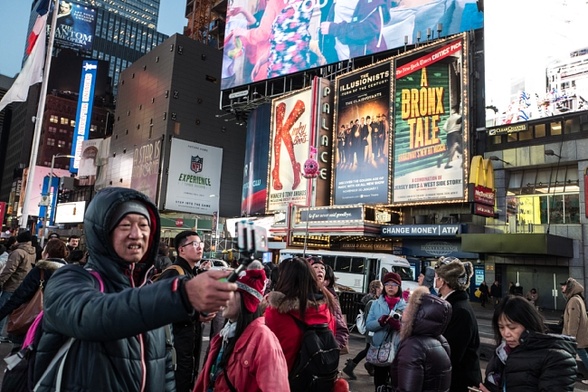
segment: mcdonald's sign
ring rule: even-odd
[[[494,217],[495,196],[494,177],[493,167],[489,159],[485,159],[481,156],[474,156],[471,162],[468,185],[469,191],[468,193],[469,197],[468,201],[472,203],[472,214],[489,217]]]

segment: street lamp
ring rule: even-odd
[[[66,154],[54,154],[52,157],[49,176],[49,182],[46,195],[45,195],[49,203],[45,206],[43,227],[44,227],[43,237],[41,246],[44,246],[47,240],[48,236],[48,228],[49,224],[48,219],[48,215],[49,205],[53,205],[51,194],[52,196],[54,166],[55,160],[57,158],[71,158],[69,159],[75,158],[75,156]]]

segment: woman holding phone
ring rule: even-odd
[[[491,392],[510,391],[524,392],[529,391],[574,391],[577,368],[575,357],[576,353],[574,341],[562,335],[553,335],[547,334],[542,317],[531,303],[523,297],[519,296],[508,295],[497,306],[492,321],[495,337],[498,345],[486,368],[486,378],[477,388],[469,387],[473,391]]]

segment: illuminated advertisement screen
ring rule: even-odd
[[[586,18],[588,14],[588,4],[584,1],[565,1],[547,2],[538,7],[536,2],[529,0],[508,1],[504,0],[492,0],[485,3],[485,27],[484,31],[486,115],[486,127],[503,126],[588,109],[588,39],[586,35]]]
[[[268,178],[267,211],[285,211],[290,204],[307,205],[309,196],[310,182],[303,177],[303,166],[309,155],[311,141],[314,134],[312,129],[313,99],[312,89],[308,89],[276,99],[272,103],[270,146],[270,162]]]
[[[270,104],[264,104],[254,110],[249,114],[247,124],[246,146],[249,146],[245,150],[245,162],[243,172],[243,185],[241,209],[242,216],[249,216],[259,214],[264,215],[267,192],[267,173],[268,169],[269,135],[271,108]]]
[[[401,57],[395,60],[395,100],[393,142],[394,149],[393,192],[393,203],[434,202],[463,199],[465,195],[465,168],[468,162],[467,139],[468,119],[463,80],[466,76],[464,64],[468,57],[464,55],[464,42],[462,38],[424,49],[410,55]]]
[[[391,63],[387,62],[376,66],[365,68],[336,79],[336,119],[335,123],[336,137],[333,190],[333,204],[378,203],[389,203],[389,118],[391,90]]]
[[[74,49],[84,54],[91,54],[96,22],[96,9],[77,3],[66,1],[60,1],[55,31],[55,47]]]
[[[350,0],[328,1],[306,0],[236,0],[229,3],[226,16],[221,89],[225,90],[233,87],[299,72],[307,69],[380,52],[483,27],[483,14],[479,11],[476,0],[406,0],[389,2],[382,0],[364,1]]]

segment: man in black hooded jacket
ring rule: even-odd
[[[195,311],[214,312],[227,305],[236,289],[236,284],[219,281],[230,273],[214,270],[191,279],[183,276],[151,283],[148,278],[159,245],[160,221],[156,206],[144,195],[131,189],[111,187],[100,191],[89,205],[84,218],[84,228],[90,257],[84,269],[76,265],[64,266],[54,273],[45,290],[43,328],[35,359],[34,378],[38,391],[52,391],[58,389],[58,382],[63,390],[103,391],[175,391],[171,352],[166,349],[165,325],[185,319],[193,315]],[[58,357],[59,350],[65,346],[73,340],[66,357]],[[87,270],[97,271],[99,280]],[[53,358],[60,358],[51,366]],[[58,381],[58,370],[62,373]]]

